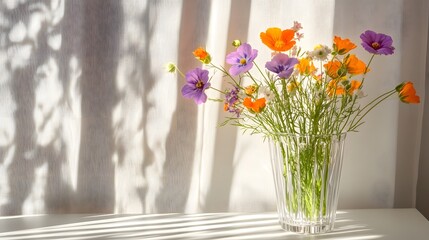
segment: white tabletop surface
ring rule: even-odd
[[[220,213],[198,214],[168,214],[146,215],[126,215],[120,214],[98,215],[81,214],[10,216],[0,217],[0,239],[68,239],[146,239],[150,240],[171,239],[195,240],[201,239],[337,239],[357,240],[362,239],[417,240],[429,240],[429,222],[415,209],[369,209],[365,210],[338,210],[334,232],[315,236],[295,234],[283,231],[278,224],[276,213]]]

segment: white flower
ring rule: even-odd
[[[331,49],[328,46],[324,45],[316,45],[313,51],[308,52],[308,56],[314,59],[317,59],[322,61],[327,59],[328,55],[331,53]]]
[[[270,102],[274,97],[274,94],[273,93],[268,86],[260,86],[259,89],[258,93],[258,97],[264,97],[266,100],[266,102]]]

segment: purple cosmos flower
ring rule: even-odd
[[[387,35],[379,33],[376,33],[370,30],[368,30],[363,33],[359,37],[363,40],[362,45],[364,49],[371,53],[375,54],[392,55],[395,48],[392,45],[393,41],[391,37]]]
[[[294,69],[294,66],[299,62],[298,59],[294,58],[289,58],[289,56],[285,54],[281,53],[279,53],[274,56],[271,61],[266,63],[265,67],[269,70],[275,73],[277,73],[280,78],[284,78],[285,79],[289,78],[292,73]]]
[[[198,104],[205,103],[207,99],[207,95],[203,92],[210,87],[210,83],[208,81],[208,76],[209,72],[206,70],[202,70],[201,68],[197,68],[188,72],[185,77],[187,83],[183,86],[181,91],[183,96],[187,98],[193,98],[196,104]]]
[[[229,71],[230,75],[236,76],[242,73],[249,71],[253,66],[253,60],[257,57],[258,51],[252,48],[249,44],[245,43],[244,43],[238,47],[236,51],[231,53],[227,55],[226,60],[227,63],[232,65]]]

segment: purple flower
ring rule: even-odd
[[[239,92],[239,88],[235,87],[235,88],[226,92],[225,97],[226,102],[231,106],[235,105],[235,104],[239,99],[238,94]]]
[[[395,49],[392,45],[393,41],[391,37],[387,35],[380,33],[376,33],[370,30],[368,30],[363,33],[359,37],[363,40],[362,45],[364,49],[371,53],[375,54],[379,54],[388,55],[393,54],[394,49]]]
[[[239,117],[241,112],[241,110],[242,109],[238,108],[237,104],[239,100],[239,95],[238,97],[239,91],[240,91],[238,87],[235,87],[235,88],[226,92],[225,97],[224,111],[227,111],[231,113],[235,113],[236,117]]]
[[[271,61],[266,63],[265,67],[269,70],[275,73],[277,73],[280,78],[284,78],[285,79],[289,78],[292,73],[294,69],[294,66],[299,62],[298,59],[294,58],[289,58],[289,56],[285,54],[281,53],[279,53],[274,56]]]
[[[207,99],[207,95],[203,92],[210,87],[210,83],[208,81],[208,76],[209,72],[206,70],[202,70],[201,68],[197,68],[188,72],[185,77],[186,79],[186,84],[183,86],[181,91],[183,96],[187,98],[193,98],[196,104],[198,104],[205,103]]]
[[[253,66],[253,60],[257,57],[258,51],[252,48],[249,44],[245,43],[244,43],[238,47],[236,51],[231,53],[227,55],[226,60],[227,63],[232,65],[229,71],[230,75],[236,76],[242,73],[249,71]]]

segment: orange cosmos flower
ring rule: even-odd
[[[292,40],[294,39],[295,31],[290,29],[284,30],[283,31],[279,28],[268,28],[265,33],[263,32],[260,33],[260,37],[263,43],[268,46],[272,50],[281,52],[286,51],[290,49],[294,46],[296,42]]]
[[[351,79],[350,85],[350,89],[349,87],[348,92],[351,96],[354,92],[354,91],[358,90],[360,88],[361,84],[361,82],[360,81],[352,80]]]
[[[343,39],[337,36],[335,36],[334,39],[334,43],[333,45],[334,51],[341,55],[348,53],[351,50],[355,48],[357,46],[348,39]]]
[[[250,97],[245,97],[243,101],[243,105],[249,110],[252,112],[257,113],[261,112],[264,108],[266,105],[266,99],[264,98],[260,98],[256,100],[255,99],[254,103]]]
[[[325,64],[324,65],[324,66],[326,70],[326,74],[332,78],[335,79],[340,77],[339,72],[342,66],[342,63],[336,60],[334,61],[330,61]]]
[[[200,47],[195,50],[194,49],[193,55],[199,60],[203,63],[205,64],[209,64],[211,61],[211,57],[210,55],[204,48]]]
[[[303,59],[299,59],[299,63],[295,65],[295,68],[299,70],[300,74],[310,74],[317,70],[316,69],[313,64],[310,60],[311,59],[305,58],[301,58]]]
[[[416,95],[416,90],[415,90],[412,82],[406,82],[401,84],[396,87],[396,90],[399,94],[400,99],[402,102],[409,103],[420,103],[420,99],[419,96]]]
[[[366,64],[355,56],[356,55],[352,54],[345,60],[345,64],[347,68],[347,72],[354,75],[362,74],[370,71],[367,69]]]
[[[341,95],[345,94],[345,90],[344,87],[338,85],[338,81],[336,80],[332,80],[328,83],[327,88],[328,95],[332,97],[335,93],[337,95]]]

